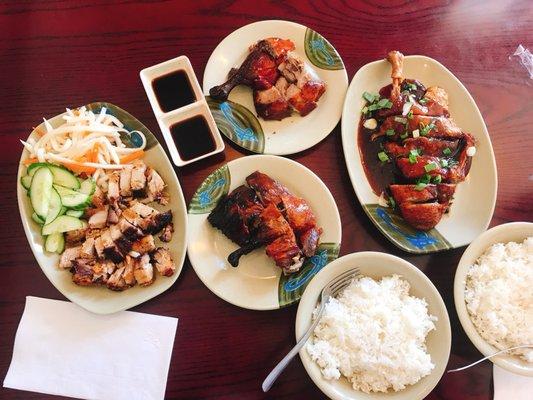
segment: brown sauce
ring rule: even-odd
[[[191,83],[185,71],[183,70],[178,70],[159,77],[152,81],[152,87],[160,107],[163,112],[168,112],[192,103],[197,100]]]
[[[191,118],[174,124],[170,127],[170,131],[177,148],[179,154],[183,161],[188,161],[216,150],[216,144],[206,119],[202,116],[196,116]]]
[[[384,137],[380,137],[373,141],[370,138],[372,132],[363,127],[361,119],[359,124],[358,137],[358,143],[361,159],[365,174],[374,193],[379,196],[387,189],[390,184],[395,182],[396,178],[394,171],[394,166],[392,162],[383,163],[378,159],[377,155],[382,149],[382,144],[384,140]]]

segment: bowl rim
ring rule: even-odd
[[[401,271],[409,271],[418,276],[431,292],[435,295],[436,301],[434,305],[442,315],[442,323],[444,328],[441,333],[446,343],[440,344],[446,347],[446,362],[441,364],[436,364],[434,369],[431,374],[421,379],[420,382],[434,374],[438,374],[438,378],[433,385],[421,388],[418,392],[410,393],[410,395],[420,396],[410,400],[423,399],[437,386],[445,372],[451,351],[451,328],[449,316],[446,306],[440,293],[431,280],[418,267],[406,260],[397,256],[388,253],[372,251],[363,251],[361,252],[355,252],[344,255],[331,262],[328,266],[320,271],[312,280],[307,287],[299,303],[295,323],[295,331],[296,341],[300,338],[307,328],[307,323],[308,313],[303,309],[306,305],[311,290],[313,290],[313,281],[318,282],[321,276],[326,275],[326,271],[346,262],[355,263],[366,257],[371,257],[376,258],[382,261],[387,261],[398,267],[399,271],[395,272],[407,280],[403,275]],[[345,397],[339,397],[337,393],[331,388],[329,381],[325,380],[320,372],[318,377],[313,374],[312,367],[315,364],[306,353],[305,346],[299,352],[301,361],[308,375],[322,392],[333,399],[345,400]],[[405,391],[383,393],[377,392],[371,394],[375,396],[385,396],[393,394],[401,396]],[[354,390],[355,394],[367,395],[366,393],[360,392]],[[409,385],[406,389],[413,386]],[[427,297],[425,300],[429,303]],[[359,397],[352,397],[356,399]]]
[[[492,354],[500,350],[488,343],[478,332],[471,319],[467,309],[464,296],[465,280],[470,265],[486,251],[490,245],[497,243],[515,241],[519,238],[525,239],[529,234],[533,236],[533,223],[529,222],[512,222],[495,226],[486,231],[473,241],[466,249],[459,262],[455,273],[454,284],[454,301],[456,310],[462,327],[468,337],[476,348],[485,356]],[[529,365],[515,356],[506,354],[501,354],[490,359],[490,361],[507,371],[525,376],[533,377],[533,364]]]

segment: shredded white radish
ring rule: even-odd
[[[43,117],[45,130],[40,138],[31,138],[26,141],[21,141],[22,145],[29,151],[31,158],[36,158],[41,162],[51,161],[63,164],[73,164],[84,167],[97,168],[93,175],[96,179],[107,169],[121,169],[125,165],[121,163],[121,156],[144,149],[146,145],[146,138],[141,131],[128,131],[124,128],[124,124],[114,116],[107,113],[107,109],[103,107],[97,115],[83,107],[75,110],[66,109],[66,114],[62,117],[65,122],[61,125],[55,128]],[[139,135],[142,140],[142,146],[135,148],[128,148],[119,137],[124,133],[128,135],[135,133]],[[86,161],[78,161],[90,151],[96,151],[96,159]]]

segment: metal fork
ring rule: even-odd
[[[322,316],[326,304],[331,297],[335,297],[345,288],[351,283],[354,278],[360,275],[358,268],[354,268],[343,273],[331,281],[323,288],[321,292],[320,307],[314,321],[305,333],[291,350],[273,369],[266,378],[262,384],[262,389],[265,393],[270,389],[275,381],[305,344],[313,332]]]

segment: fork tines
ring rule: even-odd
[[[344,272],[331,281],[329,282],[327,286],[331,292],[331,296],[335,297],[339,292],[350,284],[354,278],[360,275],[359,269],[357,267]]]

